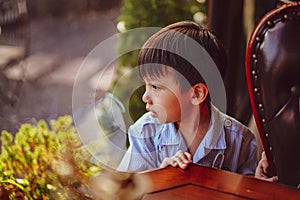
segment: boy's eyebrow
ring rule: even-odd
[[[146,84],[150,84],[164,86],[165,85],[161,80],[160,82],[159,78],[145,78],[147,79],[143,79],[143,82]]]
[[[155,80],[148,80],[143,83],[148,84],[156,85],[161,84],[160,82],[156,82]]]
[[[158,81],[159,77],[152,77],[146,76],[148,77],[142,77],[142,81],[145,82],[149,82]]]

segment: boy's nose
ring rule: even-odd
[[[142,97],[142,101],[145,103],[148,103],[150,99],[149,92],[146,88],[146,91],[144,93]]]

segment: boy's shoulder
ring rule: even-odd
[[[253,132],[245,125],[239,121],[237,119],[225,114],[223,114],[224,116],[224,129],[231,133],[238,134],[242,135],[243,138],[253,138],[254,136]]]
[[[237,119],[227,115],[226,116],[224,123],[224,126],[227,127],[228,127],[228,129],[234,130],[238,129],[249,130],[250,132],[250,129],[245,125],[239,121]]]
[[[228,132],[239,134],[242,134],[244,138],[245,137],[249,135],[253,135],[252,131],[245,125],[243,124],[235,118],[228,115],[222,112],[215,108],[214,110],[215,114],[215,115],[219,115],[217,118],[221,119],[223,124],[224,129]]]
[[[142,137],[151,137],[155,135],[157,129],[161,126],[163,126],[163,124],[159,123],[157,119],[152,117],[149,112],[147,112],[138,119],[134,124],[130,126],[129,131],[130,129],[129,133],[131,136]]]

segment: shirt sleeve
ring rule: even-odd
[[[130,145],[123,158],[117,170],[120,171],[124,171],[135,172],[147,170],[152,169],[157,167],[156,151],[154,143],[154,138],[151,133],[153,132],[153,126],[151,129],[151,124],[149,124],[144,126],[140,133],[139,129],[134,126],[130,127],[128,131]]]
[[[256,140],[254,134],[249,130],[248,129],[247,134],[244,134],[243,140],[242,142],[240,155],[240,164],[238,169],[238,173],[246,175],[254,175],[257,165],[257,149]]]
[[[230,118],[230,123],[224,123],[224,127],[226,139],[226,146],[224,164],[223,169],[233,172],[246,175],[254,175],[256,170],[257,162],[257,151],[256,140],[254,134],[250,130],[250,129],[232,118]]]

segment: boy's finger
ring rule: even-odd
[[[177,161],[172,158],[169,158],[167,161],[168,165],[171,165],[173,167],[177,167],[178,165],[178,163],[176,162]]]
[[[186,152],[184,152],[184,154],[189,162],[192,162],[192,155],[190,153]]]
[[[185,163],[185,164],[190,162],[190,160],[185,156],[187,155],[183,154],[179,156],[178,157],[179,162],[184,163]]]
[[[263,160],[267,160],[267,158],[264,150],[262,153],[262,155],[261,159]]]
[[[190,164],[190,162],[188,163],[183,163],[179,164],[179,167],[182,169],[186,169]]]
[[[175,156],[174,159],[178,165],[181,169],[186,169],[188,167],[190,163],[186,158],[182,159],[181,157],[177,156]]]
[[[181,150],[180,150],[175,154],[175,158],[176,156],[178,157],[183,161],[181,162],[188,163],[192,161],[192,157],[191,154],[190,154],[187,152],[185,152]]]
[[[267,161],[266,160],[262,160],[262,164],[261,165],[264,173],[268,173],[268,168],[269,166]]]
[[[172,161],[170,165],[173,167],[178,167],[178,163],[174,161]]]
[[[177,165],[176,161],[172,160],[174,159],[169,158],[165,158],[162,163],[160,167],[160,168],[164,168],[170,165],[174,167],[177,167],[178,163]]]
[[[268,179],[268,180],[272,182],[278,182],[278,176],[274,176]]]
[[[173,159],[180,165],[184,164],[186,159],[184,157],[183,159],[181,155],[181,158],[180,155],[176,155],[178,156],[174,156]]]

